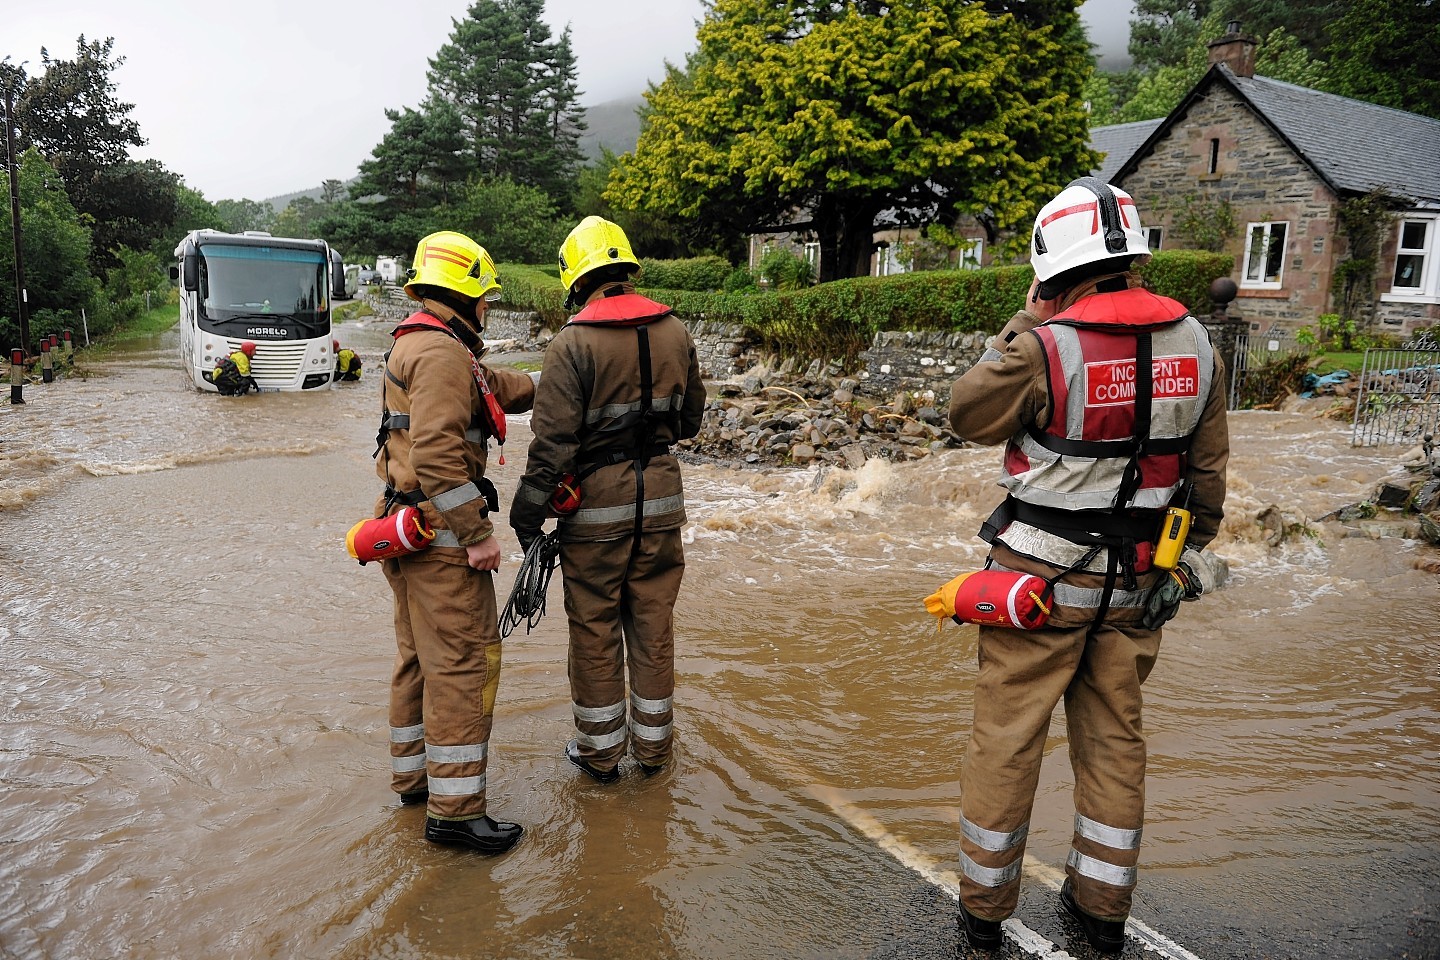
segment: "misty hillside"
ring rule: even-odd
[[[589,128],[579,141],[580,148],[587,159],[597,159],[600,155],[602,145],[617,154],[633,151],[638,139],[640,124],[637,112],[644,104],[643,97],[637,97],[614,100],[586,108],[586,122]]]

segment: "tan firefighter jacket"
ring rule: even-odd
[[[478,543],[493,533],[493,527],[482,488],[491,486],[484,479],[488,444],[494,442],[484,399],[475,378],[472,355],[463,342],[444,330],[425,327],[406,331],[424,318],[418,313],[396,328],[395,342],[384,364],[381,395],[385,421],[377,454],[377,473],[389,489],[416,500],[428,523],[437,530],[434,552]],[[504,411],[516,414],[530,409],[535,394],[532,379],[519,371],[479,366]],[[459,319],[471,333],[476,332],[473,319],[467,322],[443,304],[425,300],[424,312],[443,321]],[[378,517],[399,508],[400,503],[382,494],[376,511]]]
[[[611,284],[598,290],[547,347],[531,423],[534,434],[524,474],[511,508],[510,525],[523,535],[538,533],[551,513],[545,507],[562,475],[592,471],[581,480],[581,508],[558,523],[562,541],[613,540],[635,532],[637,496],[642,499],[640,527],[643,532],[677,529],[686,522],[680,466],[667,445],[698,434],[706,399],[695,348],[687,328],[663,305],[635,294],[630,284]],[[644,419],[640,329],[644,332],[651,372],[649,417]],[[649,439],[646,450],[638,449],[643,435]],[[637,459],[647,462],[637,478]]]

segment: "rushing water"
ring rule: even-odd
[[[936,628],[920,598],[983,556],[972,533],[998,498],[996,450],[964,448],[900,467],[874,461],[856,472],[688,466],[687,576],[677,613],[677,763],[650,781],[633,770],[608,789],[585,780],[560,754],[571,728],[559,583],[540,627],[507,640],[490,766],[491,811],[528,827],[514,852],[494,860],[425,843],[422,811],[397,806],[389,788],[385,703],[393,643],[388,590],[379,572],[344,555],[343,532],[371,506],[380,328],[345,327],[342,336],[367,358],[367,379],[329,392],[221,398],[190,389],[166,338],[97,362],[57,384],[27,386],[25,407],[0,407],[0,640],[7,676],[0,698],[0,957],[788,958],[956,956],[953,898],[942,886],[956,869],[958,780],[975,669],[974,629]],[[1258,518],[1272,505],[1311,519],[1366,496],[1397,464],[1396,450],[1351,450],[1345,426],[1304,414],[1244,413],[1233,416],[1232,490],[1217,551],[1231,562],[1232,582],[1172,623],[1147,690],[1149,805],[1135,917],[1202,957],[1434,957],[1440,949],[1440,809],[1437,578],[1413,567],[1430,549],[1404,540],[1348,537],[1334,525],[1272,547]],[[1070,839],[1070,776],[1057,718],[1035,809],[1023,922],[1081,958],[1039,876],[1063,863]],[[495,478],[507,500],[522,468],[529,425],[520,417]],[[518,547],[503,529],[502,602],[518,564]]]

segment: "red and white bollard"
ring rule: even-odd
[[[11,354],[10,380],[11,384],[11,405],[24,405],[23,390],[25,363],[24,351],[19,348],[13,348]]]
[[[41,354],[42,382],[48,384],[53,383],[54,379],[54,362],[49,337],[40,340]]]
[[[67,329],[63,331],[62,338],[63,342],[64,354],[67,360],[73,360],[74,346],[71,331]]]

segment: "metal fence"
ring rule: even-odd
[[[1427,332],[1397,348],[1370,349],[1366,351],[1358,386],[1351,446],[1365,446],[1392,443],[1420,443],[1427,437],[1440,433],[1440,344]]]
[[[1261,391],[1262,381],[1271,376],[1270,365],[1284,357],[1310,352],[1313,348],[1298,341],[1293,333],[1273,330],[1265,333],[1242,333],[1237,335],[1230,370],[1229,409],[1236,409],[1244,397],[1252,397]]]

